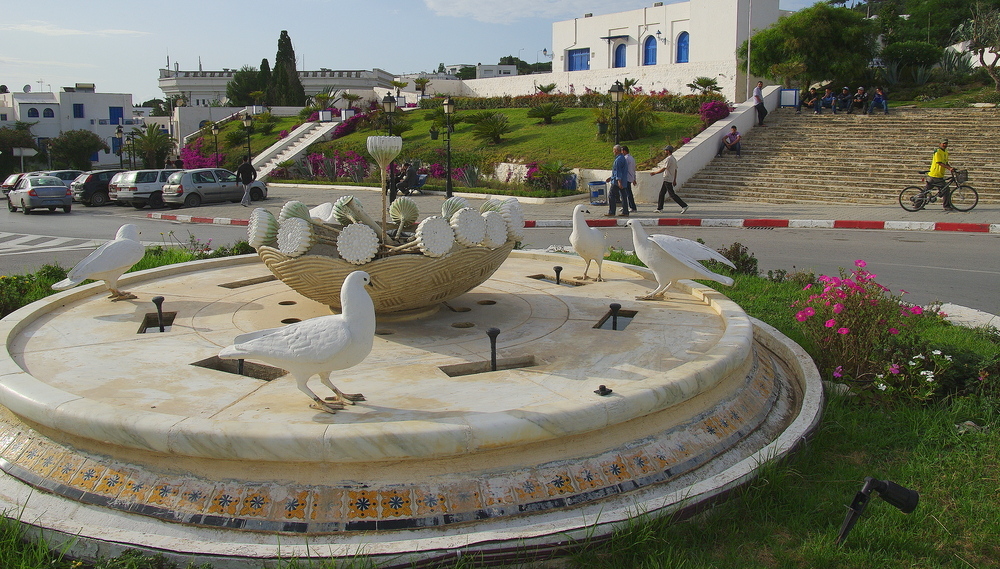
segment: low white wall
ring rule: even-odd
[[[637,85],[647,92],[665,89],[676,94],[690,94],[691,90],[685,85],[700,76],[714,77],[729,100],[740,100],[736,93],[736,72],[731,61],[714,61],[671,66],[654,66],[624,69],[614,69],[549,73],[466,80],[462,82],[462,96],[480,97],[529,95],[536,92],[536,86],[555,83],[557,91],[582,95],[589,89],[606,94],[614,82],[627,77],[638,81]]]
[[[677,150],[674,155],[678,162],[677,189],[682,192],[683,184],[711,162],[718,152],[722,138],[734,124],[744,136],[756,126],[756,111],[751,100],[737,105],[735,109],[728,117],[713,124]],[[650,176],[647,170],[637,172],[633,193],[637,203],[656,203],[662,183],[662,175]],[[587,189],[590,181],[605,181],[611,174],[611,169],[579,169],[578,174],[578,188]],[[766,108],[771,111],[778,107],[781,86],[770,86],[763,89]],[[612,161],[609,144],[609,163]]]

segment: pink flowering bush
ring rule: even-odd
[[[822,275],[818,279],[818,286],[808,285],[803,289],[807,297],[794,303],[795,317],[803,334],[812,345],[814,357],[821,372],[829,373],[832,369],[834,378],[872,389],[878,374],[883,374],[882,385],[891,386],[884,378],[887,371],[901,344],[900,335],[912,327],[912,319],[920,317],[923,312],[920,307],[904,305],[899,297],[875,281],[876,275],[867,271],[865,261],[859,259],[849,274],[842,268],[839,277]]]
[[[728,117],[733,109],[724,101],[713,100],[702,104],[699,110],[699,114],[703,123],[706,127],[723,118]]]
[[[198,137],[193,140],[182,148],[179,155],[186,169],[216,167],[223,164],[224,155],[212,153],[203,148],[204,142],[204,137]]]
[[[278,137],[279,139],[283,139],[289,136],[289,131],[287,130],[283,130],[279,132]]]

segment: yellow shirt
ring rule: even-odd
[[[941,163],[945,164],[949,163],[949,156],[948,151],[941,148],[938,148],[935,152],[932,158],[932,163],[928,174],[930,177],[941,178],[945,177],[946,168]]]

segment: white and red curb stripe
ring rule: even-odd
[[[186,215],[167,214],[154,212],[147,214],[147,218],[172,221],[176,221],[184,223],[199,223],[221,225],[226,225],[247,226],[250,221],[243,219],[219,218],[201,217]]]
[[[767,219],[735,219],[689,218],[680,218],[638,219],[643,225],[693,227],[768,228],[866,229],[875,230],[936,231],[986,233],[1000,233],[1000,224],[945,222],[901,221],[831,220]],[[147,218],[190,223],[247,226],[249,220],[241,219],[201,217],[153,212],[147,214]],[[525,228],[549,228],[572,227],[572,220],[566,219],[557,220],[525,220]],[[625,225],[627,218],[587,219],[588,225],[594,227],[616,227]]]
[[[853,220],[799,220],[777,219],[736,219],[661,218],[657,219],[638,219],[643,225],[666,226],[699,227],[766,228],[812,228],[835,229],[875,229],[921,231],[944,231],[955,232],[1000,233],[1000,224],[943,222],[879,221]],[[525,221],[525,227],[572,227],[572,220],[547,220],[545,221]],[[628,219],[624,218],[596,219],[587,220],[588,225],[594,227],[612,227],[623,226]]]

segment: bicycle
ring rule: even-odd
[[[978,192],[970,186],[962,184],[968,180],[968,170],[956,170],[951,172],[944,185],[936,185],[928,189],[926,185],[926,177],[921,180],[925,183],[925,187],[912,186],[904,188],[899,195],[899,204],[905,210],[911,212],[921,211],[927,204],[936,202],[939,197],[943,200],[950,192],[950,199],[951,207],[958,211],[966,212],[974,208],[978,203]],[[920,172],[924,175],[928,172]]]

